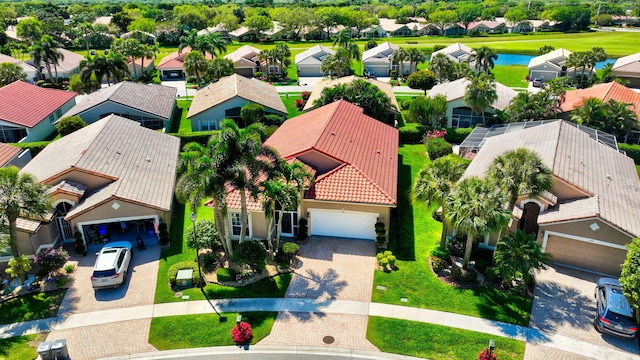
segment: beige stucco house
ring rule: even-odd
[[[137,236],[143,237],[146,243],[157,243],[157,226],[162,223],[169,225],[179,150],[179,139],[141,126],[138,122],[111,115],[50,144],[22,169],[20,173],[29,173],[48,187],[52,205],[51,211],[41,219],[18,219],[18,248],[21,254],[36,254],[40,249],[56,246],[64,242],[73,241],[73,232],[79,230],[90,249],[109,241],[117,234],[134,228],[132,241]]]
[[[335,55],[335,51],[323,45],[316,45],[295,55],[295,64],[297,68],[298,75],[301,77],[318,77],[324,75],[322,69],[321,71],[322,61],[329,55]]]
[[[606,145],[602,140],[608,136],[594,130],[563,121],[556,120],[512,127],[500,135],[486,137],[463,177],[485,176],[493,159],[508,151],[524,148],[534,151],[553,172],[554,183],[552,189],[536,198],[525,196],[519,198],[513,210],[513,218],[509,225],[512,232],[518,229],[535,234],[544,251],[552,255],[552,260],[557,263],[606,274],[619,275],[621,266],[626,256],[626,245],[640,234],[640,183],[633,160],[617,150],[615,138]],[[482,246],[493,247],[496,243],[496,236],[487,235],[481,242]]]
[[[282,236],[297,236],[299,219],[304,218],[308,220],[308,230],[310,235],[327,236],[369,240],[375,240],[374,224],[378,221],[383,222],[389,229],[390,209],[397,205],[398,146],[399,142],[398,130],[364,114],[362,108],[341,100],[286,121],[264,144],[277,150],[285,160],[301,162],[313,176],[314,181],[303,190],[301,204],[296,211],[288,212],[278,211],[277,216],[282,216]],[[249,225],[247,230],[248,238],[263,239],[267,237],[268,225],[259,199],[252,199],[248,195]],[[242,230],[240,211],[240,193],[232,189],[227,198],[229,233],[232,238],[238,238]]]
[[[226,118],[241,121],[240,113],[243,106],[249,103],[255,103],[263,106],[265,113],[278,115],[285,119],[288,112],[275,87],[262,81],[252,78],[248,78],[235,74],[221,79],[217,82],[212,83],[197,91],[187,115],[191,122],[193,131],[217,130],[221,121]]]
[[[630,87],[636,88],[640,87],[640,53],[637,53],[623,57],[617,59],[612,69],[613,74],[623,80],[628,82]]]
[[[240,75],[247,77],[253,77],[255,72],[262,72],[268,74],[280,74],[282,70],[280,62],[267,64],[267,62],[258,58],[261,50],[249,45],[244,45],[235,51],[224,56],[224,58],[232,61],[234,66],[235,72]]]

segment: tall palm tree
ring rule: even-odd
[[[135,64],[135,59],[142,57],[144,52],[144,48],[142,44],[137,40],[133,38],[129,38],[127,39],[116,39],[111,46],[112,53],[116,53],[120,54],[126,58],[127,60],[131,60],[133,62],[133,66],[134,78],[139,78]]]
[[[108,67],[114,81],[114,83],[121,82],[125,76],[129,74],[129,71],[127,63],[127,58],[121,54],[117,53],[110,53],[106,58],[106,66]]]
[[[55,83],[58,81],[57,66],[64,58],[63,54],[58,49],[61,45],[49,35],[43,35],[38,42],[33,43],[31,54],[33,58],[34,64],[37,68],[41,68],[43,63],[51,80]],[[54,66],[55,77],[52,75],[51,66]]]
[[[392,62],[392,63],[400,65],[399,66],[400,74],[398,75],[403,76],[404,74],[404,62],[407,61],[408,57],[408,53],[406,49],[402,48],[398,48],[398,49],[394,51],[391,58]]]
[[[101,55],[97,55],[93,56],[87,55],[86,59],[85,59],[80,62],[81,74],[81,78],[84,83],[89,83],[93,73],[96,77],[96,80],[100,83],[105,76],[110,86],[111,70],[107,65],[107,61],[105,56]]]
[[[214,58],[218,54],[226,53],[227,47],[227,41],[220,33],[214,32],[207,33],[209,34],[198,36],[201,40],[203,48],[201,49],[205,55],[208,51]]]
[[[232,75],[234,72],[234,68],[233,63],[231,60],[220,57],[213,59],[208,61],[207,75],[210,81],[216,81],[223,77]]]
[[[417,48],[411,48],[407,50],[408,54],[407,58],[410,64],[410,72],[414,72],[417,71],[417,66],[425,61],[425,57],[423,53]]]
[[[519,276],[522,276],[522,280],[525,284],[530,282],[534,276],[534,270],[543,269],[551,262],[550,255],[543,252],[541,246],[536,240],[534,234],[527,234],[521,231],[519,231],[502,238],[496,248],[494,260],[504,283],[508,284]]]
[[[552,171],[545,165],[537,153],[525,148],[520,148],[515,150],[509,151],[495,158],[489,168],[488,175],[508,197],[508,204],[507,209],[512,210],[519,196],[525,195],[535,198],[552,187],[553,183]]]
[[[497,53],[492,49],[486,46],[482,46],[479,48],[474,48],[469,60],[470,63],[476,61],[476,68],[479,70],[489,75],[491,68],[492,70],[498,57]]]
[[[321,71],[325,74],[332,76],[335,74],[337,78],[343,77],[351,66],[351,56],[347,50],[343,48],[339,48],[334,55],[329,55],[324,58],[321,65]]]
[[[578,82],[578,88],[582,88],[584,84],[585,70],[590,69],[595,65],[595,59],[590,52],[575,52],[570,54],[566,62],[566,67],[573,67],[575,76],[577,76],[578,69],[580,69],[580,76]]]
[[[156,45],[148,45],[144,44],[141,48],[141,76],[142,74],[143,76],[145,67],[144,68],[145,59],[153,59],[158,51],[158,46]],[[135,68],[135,63],[134,66]]]
[[[414,185],[414,192],[417,199],[424,201],[430,206],[433,205],[442,207],[443,219],[446,218],[448,207],[446,200],[452,191],[456,182],[460,179],[466,168],[465,162],[459,157],[455,155],[448,155],[439,158],[429,163],[422,168]],[[447,232],[446,221],[443,220],[443,228],[441,233],[440,248],[443,249],[446,247],[446,236]]]
[[[197,50],[201,51],[200,46],[202,41],[201,40],[197,33],[197,30],[193,29],[184,35],[180,37],[179,41],[180,41],[178,48],[178,53],[181,54],[184,48],[189,47],[193,50]]]
[[[17,246],[18,237],[17,230],[17,219],[22,216],[27,217],[42,217],[51,208],[46,186],[38,182],[34,177],[29,174],[20,174],[17,167],[12,166],[10,167],[0,168],[0,209],[3,211],[0,214],[0,222],[8,224],[11,250],[14,257],[20,256]]]
[[[464,98],[464,103],[468,105],[476,114],[482,115],[483,126],[486,126],[485,115],[485,109],[492,104],[497,98],[496,87],[495,80],[490,76],[483,73],[477,73],[479,74],[474,74],[467,77],[469,81],[466,87]]]
[[[208,67],[208,63],[204,55],[200,52],[195,50],[187,54],[184,61],[184,68],[188,75],[192,75],[196,77],[198,83],[202,83],[202,75],[206,72]]]
[[[467,178],[456,184],[451,194],[447,197],[446,202],[449,206],[445,220],[455,229],[462,233],[467,233],[467,238],[463,263],[463,267],[466,269],[470,259],[473,243],[476,237],[491,231],[502,229],[509,221],[511,214],[504,206],[506,199],[505,194],[499,190],[494,184],[486,179],[472,178]]]
[[[453,63],[444,53],[439,53],[432,57],[428,67],[436,74],[438,78],[440,83],[444,82],[446,80],[450,80],[448,75],[452,72]]]
[[[266,50],[261,50],[261,52],[257,55],[258,59],[261,63],[264,62],[266,67],[266,71],[265,71],[268,75],[268,71],[270,64],[271,66],[271,59],[275,57],[273,53],[276,52],[272,49],[264,49]]]
[[[281,70],[283,75],[287,74],[288,66],[290,65],[290,61],[291,53],[289,48],[287,44],[285,43],[281,43],[276,45],[275,52],[281,67]]]

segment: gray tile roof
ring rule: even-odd
[[[437,95],[444,95],[447,99],[448,102],[459,99],[464,98],[466,90],[466,88],[470,81],[465,78],[462,78],[454,81],[442,83],[434,86],[431,90],[427,91],[428,96],[433,97]],[[508,106],[511,101],[517,94],[515,90],[495,81],[497,98],[491,106],[494,108],[502,110]]]
[[[545,164],[552,170],[555,177],[568,183],[581,190],[590,197],[594,197],[595,205],[579,211],[566,202],[559,202],[559,209],[567,208],[568,212],[564,215],[549,214],[544,217],[567,220],[574,218],[581,218],[588,213],[594,213],[602,219],[635,237],[640,236],[640,184],[633,159],[593,139],[586,133],[564,121],[556,121],[545,124],[488,138],[462,177],[484,176],[494,158],[508,151],[523,147],[527,148],[537,153]]]
[[[165,134],[142,127],[138,122],[111,115],[50,144],[21,170],[30,173],[43,182],[71,168],[116,179],[108,185],[86,196],[67,216],[72,217],[110,198],[120,199],[167,211],[170,211],[176,177],[176,168],[179,151],[179,139]]]
[[[177,88],[153,84],[141,84],[133,82],[125,81],[109,87],[98,90],[88,95],[67,112],[62,117],[80,115],[84,112],[96,106],[108,101],[160,117],[169,120],[175,105],[175,100],[177,92]]]
[[[286,108],[274,86],[253,78],[247,78],[236,74],[219,79],[219,81],[212,83],[197,91],[190,108],[187,117],[189,118],[216,106],[237,96],[244,99],[264,106],[265,107],[288,114]]]
[[[48,193],[54,193],[60,191],[69,193],[74,194],[81,197],[84,195],[86,188],[87,190],[87,185],[72,181],[68,180],[64,180],[59,183],[55,185],[48,189]]]

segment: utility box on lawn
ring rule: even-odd
[[[176,285],[179,287],[184,288],[193,287],[193,274],[194,270],[192,269],[183,269],[178,271],[176,278]]]

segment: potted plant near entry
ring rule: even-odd
[[[379,246],[383,245],[386,239],[386,233],[385,224],[381,222],[378,222],[375,224],[376,240]]]
[[[81,235],[80,231],[75,231],[74,236],[74,247],[77,255],[87,256],[87,252],[86,247],[82,238],[82,233]]]

